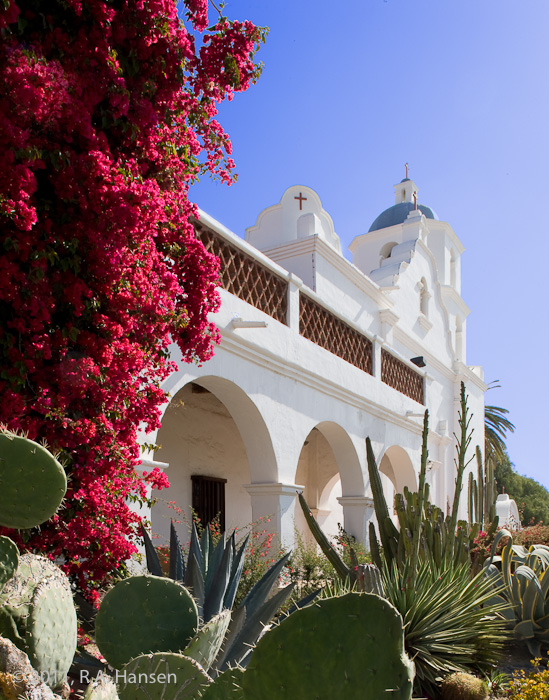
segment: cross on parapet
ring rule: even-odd
[[[299,200],[299,204],[300,212],[302,209],[302,203],[303,201],[307,201],[307,198],[302,196],[302,194],[300,191],[299,196],[295,196],[294,199]]]
[[[417,193],[414,191],[412,194],[414,202],[414,210],[417,210]]]

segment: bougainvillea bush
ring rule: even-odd
[[[0,423],[46,441],[66,462],[70,482],[66,503],[54,522],[37,531],[19,533],[19,543],[64,558],[65,568],[84,590],[92,591],[109,572],[132,553],[137,518],[127,508],[127,496],[144,497],[146,484],[133,473],[138,459],[137,431],[140,424],[151,430],[158,426],[160,405],[165,401],[160,382],[174,369],[167,349],[171,342],[177,343],[184,361],[204,361],[210,357],[216,332],[206,315],[217,308],[217,262],[194,237],[189,218],[197,212],[188,199],[189,187],[203,171],[231,183],[233,165],[229,139],[216,120],[216,103],[248,87],[260,74],[253,56],[266,33],[249,22],[232,22],[218,15],[208,30],[208,0],[185,0],[183,22],[178,18],[175,0],[0,0]],[[158,488],[165,484],[164,476],[154,471],[144,479]]]

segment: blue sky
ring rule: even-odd
[[[259,55],[266,67],[257,85],[221,108],[219,120],[231,136],[239,179],[231,188],[206,179],[192,189],[191,196],[198,205],[241,237],[263,208],[278,202],[287,187],[300,183],[316,189],[346,249],[355,235],[365,233],[378,213],[394,203],[393,185],[404,176],[404,162],[410,164],[410,176],[419,187],[419,202],[431,206],[442,220],[449,221],[466,248],[462,261],[462,296],[471,309],[467,324],[467,363],[483,365],[486,381],[499,380],[502,388],[488,392],[486,402],[508,408],[517,431],[508,440],[509,454],[517,470],[549,487],[549,462],[544,433],[549,429],[549,309],[549,237],[547,219],[549,209],[549,2],[545,0],[360,0],[342,0],[338,3],[321,0],[229,0],[226,15],[270,27],[270,34]]]

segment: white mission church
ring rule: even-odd
[[[208,249],[221,258],[221,310],[212,317],[222,337],[212,359],[200,367],[183,363],[164,385],[170,397],[157,435],[154,460],[144,460],[145,468],[156,462],[166,466],[171,488],[160,493],[152,512],[152,529],[167,541],[171,511],[165,503],[172,500],[188,512],[190,504],[206,520],[219,512],[228,531],[267,516],[285,544],[292,545],[295,527],[306,531],[295,493],[301,489],[326,533],[336,535],[338,522],[362,541],[374,514],[367,469],[365,439],[369,435],[378,461],[388,502],[405,486],[415,490],[420,462],[422,419],[426,407],[430,414],[428,478],[433,501],[446,511],[452,501],[455,475],[454,463],[460,384],[464,380],[473,414],[473,448],[484,443],[484,382],[481,368],[466,365],[466,320],[469,310],[460,293],[462,244],[448,223],[440,221],[432,209],[417,202],[417,187],[408,177],[395,186],[395,203],[377,217],[368,231],[351,242],[352,263],[343,256],[332,219],[313,190],[302,185],[288,188],[279,203],[260,212],[255,225],[247,229],[245,242],[202,211],[195,230]]]

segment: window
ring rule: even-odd
[[[225,531],[225,489],[226,479],[197,475],[192,475],[192,507],[203,526],[210,522],[219,514],[219,521],[221,532]]]

